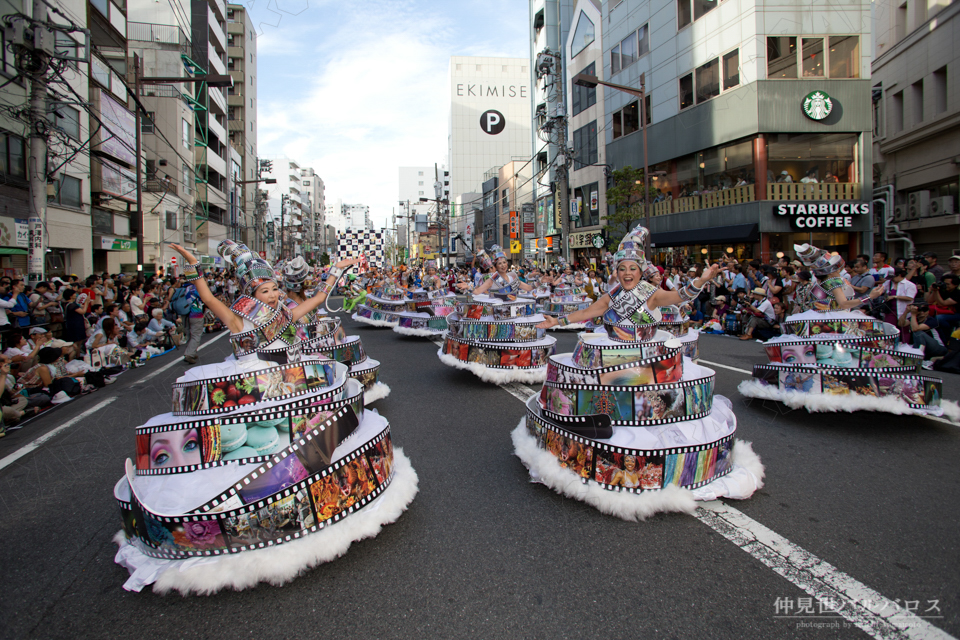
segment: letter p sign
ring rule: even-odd
[[[496,135],[503,131],[505,127],[505,120],[502,114],[495,110],[488,110],[481,115],[480,124],[484,132],[490,135]]]

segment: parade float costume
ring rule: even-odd
[[[576,285],[572,278],[568,280],[565,276],[563,281],[554,287],[548,299],[541,304],[541,313],[546,316],[561,317],[573,312],[588,308],[592,304],[592,300],[588,297],[584,288]],[[561,329],[574,330],[593,327],[591,321],[555,327]]]
[[[457,311],[457,295],[448,291],[446,282],[436,274],[427,274],[422,280],[422,288],[408,292],[405,311],[398,314],[399,320],[393,331],[403,335],[429,337],[441,335],[447,330],[447,317]],[[436,263],[431,260],[425,264],[425,271],[436,270]]]
[[[325,309],[319,307],[298,319],[297,324],[306,336],[301,345],[301,352],[306,355],[323,357],[343,363],[349,367],[348,377],[358,380],[364,387],[364,402],[368,404],[388,396],[391,390],[389,386],[379,380],[380,362],[367,356],[359,336],[346,336],[338,317],[327,317]],[[283,274],[284,287],[288,290],[301,290],[306,280],[308,267],[300,256],[284,265]],[[292,311],[299,303],[287,295],[283,301],[284,305]],[[309,292],[306,297],[311,297],[314,292]]]
[[[810,245],[796,245],[797,256],[821,279],[799,303],[803,312],[787,317],[781,324],[782,335],[764,342],[770,363],[753,367],[753,379],[740,383],[739,392],[748,397],[781,401],[794,408],[804,407],[812,412],[873,410],[901,414],[941,415],[948,406],[951,413],[958,413],[955,404],[942,402],[942,384],[940,379],[924,374],[921,369],[923,351],[900,343],[899,328],[860,312],[840,309],[835,292],[842,289],[848,300],[854,299],[854,292],[840,277],[832,275],[844,267],[842,259]]]
[[[394,327],[399,324],[400,314],[407,310],[407,292],[392,281],[385,280],[382,285],[374,289],[373,293],[367,295],[363,302],[355,306],[356,311],[350,316],[356,321],[373,326],[386,327]]]
[[[136,429],[136,462],[126,461],[126,473],[113,490],[121,511],[123,529],[115,538],[119,546],[115,561],[130,570],[125,589],[136,590],[153,583],[154,591],[209,594],[224,588],[243,589],[264,581],[277,585],[290,581],[306,569],[344,554],[353,541],[377,535],[382,527],[398,518],[417,493],[417,475],[401,450],[393,448],[389,423],[375,411],[364,410],[364,386],[348,376],[347,365],[302,352],[306,336],[284,305],[273,308],[251,297],[258,286],[274,277],[244,246],[225,241],[218,250],[237,267],[243,293],[230,309],[243,320],[243,330],[230,336],[235,354],[222,363],[191,368],[173,384],[173,412],[155,416]]]
[[[517,381],[529,383],[542,382],[547,374],[547,360],[555,351],[556,340],[536,326],[545,319],[537,312],[534,298],[523,297],[516,274],[509,273],[505,276],[495,273],[490,276],[493,280],[489,294],[475,295],[467,302],[460,304],[457,313],[447,316],[448,330],[438,356],[444,364],[472,372],[484,381],[499,383]]]
[[[515,452],[530,472],[532,478],[565,495],[582,500],[609,514],[636,521],[659,511],[693,512],[696,500],[749,497],[762,483],[764,468],[749,444],[735,440],[737,421],[729,399],[714,394],[715,372],[683,356],[683,344],[672,334],[657,325],[663,319],[659,309],[650,310],[646,304],[658,288],[642,280],[629,291],[616,284],[609,293],[611,304],[602,319],[606,332],[581,333],[574,352],[550,356],[544,388],[526,401],[527,413],[512,434]],[[632,260],[642,265],[642,250],[622,251],[621,261]]]

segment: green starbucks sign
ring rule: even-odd
[[[814,91],[806,95],[802,103],[802,109],[805,115],[811,119],[819,121],[824,119],[829,116],[833,109],[833,102],[830,96],[826,92],[820,91]]]

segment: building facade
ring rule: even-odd
[[[647,128],[647,150],[651,179],[651,229],[655,255],[663,263],[703,262],[730,250],[740,258],[768,259],[778,253],[791,251],[794,243],[808,242],[850,256],[872,245],[871,204],[873,187],[870,58],[871,47],[870,2],[820,6],[815,12],[796,0],[773,4],[743,0],[715,2],[660,0],[646,3],[604,3],[602,12],[604,57],[601,79],[636,88],[643,73],[650,96],[650,123]],[[604,118],[597,134],[605,137],[607,163],[613,168],[643,166],[643,146],[637,97],[609,88],[604,93]]]
[[[230,222],[232,237],[254,248],[257,241],[259,223],[256,204],[257,179],[257,83],[256,79],[257,59],[257,43],[256,34],[248,11],[240,4],[228,4],[226,29],[227,45],[227,71],[233,78],[233,87],[227,88],[227,120],[229,145],[235,150],[240,170],[238,180],[231,179],[228,196],[231,202]]]
[[[877,243],[892,256],[906,256],[929,251],[937,253],[941,264],[960,247],[960,192],[960,84],[953,79],[960,70],[960,53],[955,44],[960,38],[960,3],[902,2],[884,0],[876,5],[875,18],[876,56],[872,66],[874,121],[874,174],[877,184],[875,196],[883,224],[877,224]]]

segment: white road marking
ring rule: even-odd
[[[107,398],[91,408],[72,418],[60,426],[27,444],[16,451],[0,460],[0,471],[11,464],[24,456],[40,447],[41,445],[85,418],[100,411],[108,405],[116,400],[116,396]]]
[[[695,514],[697,518],[812,597],[817,614],[822,602],[837,602],[837,614],[878,640],[908,639],[915,640],[949,639],[953,637],[917,615],[783,537],[729,505],[719,501],[700,503]],[[524,402],[536,391],[517,382],[498,385],[515,397]],[[753,375],[748,371],[725,365],[699,360],[703,364]],[[800,623],[807,618],[790,618]],[[830,621],[822,618],[813,621],[822,622]],[[797,605],[794,599],[786,599],[792,604]],[[786,618],[793,611],[783,613]],[[774,601],[770,606],[776,612]]]
[[[88,416],[97,412],[116,400],[117,396],[105,399],[90,409],[72,418],[60,426],[30,442],[11,454],[0,460],[0,471],[22,457],[37,449],[43,444]],[[178,358],[138,380],[136,384],[145,382],[174,366],[181,363],[182,359]],[[225,336],[228,332],[223,332],[200,346],[198,350],[202,349]]]
[[[697,518],[774,571],[813,597],[816,614],[820,614],[820,602],[834,603],[837,614],[875,638],[882,639],[906,638],[921,640],[952,637],[923,618],[884,596],[725,503],[714,501],[700,504],[695,514]],[[797,614],[795,599],[785,598],[792,610],[781,610],[782,616],[800,622],[805,618]],[[922,613],[929,605],[925,602],[918,610]],[[776,602],[770,604],[776,612]]]

